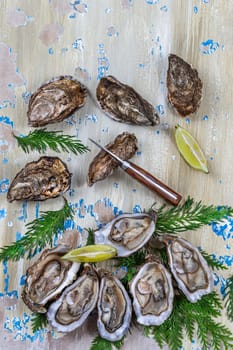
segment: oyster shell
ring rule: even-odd
[[[101,337],[110,341],[116,341],[121,339],[127,332],[129,328],[131,320],[132,312],[131,302],[129,297],[123,285],[116,277],[112,276],[109,272],[102,270],[98,272],[101,278],[100,290],[99,295],[98,304],[98,317],[97,326],[99,333]]]
[[[86,88],[78,81],[74,79],[70,76],[59,76],[61,77],[56,77],[42,85],[35,93],[33,93],[29,101],[28,109],[27,113],[29,125],[34,127],[38,127],[53,123],[59,122],[70,116],[74,112],[85,104],[87,92]]]
[[[198,108],[200,104],[202,96],[202,83],[198,75],[197,70],[192,68],[189,64],[182,59],[176,55],[170,54],[168,59],[169,63],[167,74],[167,81],[168,99],[169,101],[179,114],[183,117],[195,112]]]
[[[117,254],[119,257],[128,256],[143,247],[148,241],[152,235],[155,230],[156,214],[135,213],[131,214],[123,214],[118,216],[111,221],[104,227],[94,232],[95,244],[108,244],[114,246],[117,250]]]
[[[50,301],[55,299],[62,291],[65,287],[72,283],[76,276],[80,266],[80,264],[67,261],[61,259],[62,256],[69,251],[70,247],[66,246],[58,246],[55,248],[45,250],[37,261],[32,266],[28,268],[26,275],[27,275],[26,283],[22,294],[22,298],[24,302],[33,312],[44,313],[47,311],[46,304]]]
[[[144,265],[141,268],[130,284],[130,291],[133,297],[133,307],[137,318],[137,322],[144,325],[160,325],[169,317],[172,311],[174,294],[172,283],[171,275],[163,265],[157,262],[149,262]]]
[[[51,304],[49,308],[47,313],[47,317],[53,327],[62,332],[69,332],[81,326],[95,307],[97,302],[99,291],[99,282],[97,274],[93,267],[89,264],[85,264],[84,269],[82,273],[78,279],[70,286],[66,288],[58,300]]]
[[[179,287],[190,302],[195,302],[199,300],[202,296],[210,293],[213,289],[213,277],[211,272],[206,261],[201,254],[197,248],[196,248],[189,242],[184,239],[169,235],[161,236],[161,240],[166,244],[169,261],[169,265],[172,273]]]
[[[54,198],[67,191],[70,187],[71,179],[71,175],[66,166],[58,157],[49,157],[45,156],[36,161],[30,162],[16,175],[9,188],[7,195],[7,199],[11,202],[15,200],[45,200],[50,198]]]
[[[97,87],[96,94],[97,99],[101,108],[108,116],[117,121],[122,122],[129,124],[143,125],[148,126],[158,125],[160,120],[153,106],[147,101],[143,98],[131,87],[122,83],[112,76],[102,77]]]
[[[119,163],[104,151],[100,151],[95,157],[91,163],[88,171],[87,182],[89,186],[92,186],[95,182],[103,180],[107,177],[112,174],[113,170],[119,166]],[[123,133],[117,136],[114,141],[104,146],[111,151],[123,160],[127,160],[131,158],[136,153],[137,149],[137,139],[135,135],[127,132],[123,132]]]

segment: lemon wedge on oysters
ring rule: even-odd
[[[89,245],[85,246],[72,250],[63,256],[61,259],[76,262],[98,262],[110,259],[117,255],[117,251],[115,247],[109,245],[101,244],[98,244],[94,245]]]
[[[203,171],[205,173],[209,173],[207,165],[207,161],[203,152],[200,146],[193,136],[185,129],[178,124],[175,127],[175,139],[177,147],[179,151],[185,160],[192,168]]]

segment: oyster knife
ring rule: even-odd
[[[173,190],[156,178],[151,174],[142,168],[132,162],[123,160],[112,152],[92,139],[90,137],[89,140],[102,150],[109,154],[113,158],[118,161],[121,168],[134,179],[143,184],[151,190],[155,192],[169,202],[174,205],[178,205],[182,198],[182,196],[178,193]]]

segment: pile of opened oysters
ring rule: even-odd
[[[170,235],[155,235],[156,229],[156,212],[150,213],[124,214],[118,216],[94,233],[95,244],[109,244],[116,248],[118,257],[126,257],[141,249],[147,251],[152,236],[157,242],[159,247],[166,247],[168,264],[162,263],[157,256],[149,255],[144,264],[140,267],[130,283],[126,288],[116,276],[111,272],[87,263],[83,264],[62,259],[63,255],[72,248],[61,244],[55,248],[45,250],[37,261],[28,269],[26,283],[22,295],[24,302],[33,312],[46,313],[47,318],[52,326],[60,332],[69,332],[81,326],[92,312],[97,308],[98,313],[97,328],[101,337],[111,341],[120,340],[127,332],[130,326],[132,315],[132,305],[138,323],[144,325],[160,325],[171,315],[173,307],[173,301],[175,294],[184,294],[190,302],[195,302],[205,295],[211,292],[213,288],[213,277],[205,260],[199,251],[184,239]]]

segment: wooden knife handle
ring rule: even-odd
[[[182,198],[182,196],[157,179],[152,175],[148,172],[131,162],[127,161],[128,165],[128,167],[122,167],[124,170],[126,172],[132,177],[139,182],[143,184],[151,190],[155,192],[169,202],[174,205],[178,205]]]

